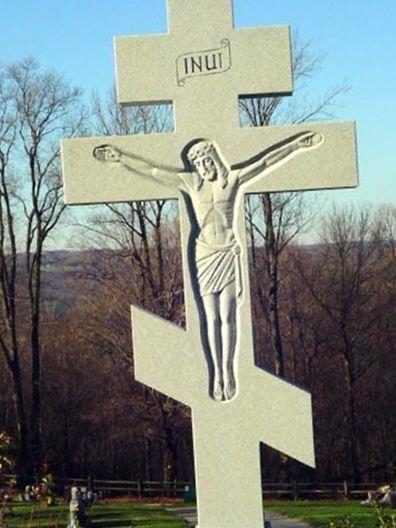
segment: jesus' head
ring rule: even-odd
[[[187,154],[187,158],[196,175],[196,187],[199,191],[205,181],[214,182],[219,179],[223,188],[228,184],[228,170],[222,160],[214,144],[208,140],[199,140],[189,147]]]

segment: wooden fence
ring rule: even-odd
[[[275,483],[263,482],[262,486],[264,498],[290,498],[295,500],[300,499],[321,498],[336,499],[345,498],[361,500],[366,497],[368,491],[377,489],[381,485],[377,483],[371,483],[357,484],[346,481],[338,482],[295,482],[285,483]]]
[[[136,481],[73,478],[54,478],[55,493],[64,496],[73,485],[94,489],[101,497],[106,498],[121,496],[129,496],[139,498],[153,498],[157,497],[178,498],[183,498],[194,485],[190,482],[174,481],[169,482],[136,480]],[[298,482],[278,483],[263,481],[262,486],[263,498],[307,499],[320,498],[339,499],[344,498],[357,499],[361,500],[366,497],[369,490],[375,490],[381,485],[377,483],[353,484],[346,481],[340,482]],[[40,480],[36,477],[26,477],[24,481],[28,484],[37,484]],[[17,479],[17,475],[5,475],[1,478],[8,480],[12,478]]]

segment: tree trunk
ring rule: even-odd
[[[38,320],[39,315],[35,311],[32,315],[31,344],[32,370],[32,403],[31,426],[31,453],[34,469],[37,469],[40,462],[41,452],[41,361],[39,335]]]
[[[145,475],[145,479],[148,481],[152,481],[152,447],[151,442],[149,438],[145,438],[144,445],[144,459]]]
[[[265,193],[262,198],[262,203],[266,226],[266,231],[265,248],[267,265],[268,279],[268,317],[270,341],[272,350],[274,355],[275,367],[275,373],[280,376],[285,376],[283,347],[280,329],[278,293],[279,282],[278,277],[278,257],[276,240],[274,228],[273,215],[271,197],[269,193]]]
[[[16,467],[17,473],[22,477],[27,471],[28,467],[27,467],[29,459],[28,446],[28,434],[24,404],[23,393],[19,361],[14,361],[10,369],[13,382],[13,401],[15,412],[16,424],[19,446]]]
[[[177,457],[175,440],[173,430],[171,424],[167,424],[164,426],[163,447],[164,454],[163,475],[163,480],[167,482],[171,482],[176,478],[177,472]]]
[[[32,401],[31,424],[31,457],[33,469],[38,472],[41,461],[42,448],[41,443],[42,420],[41,383],[41,361],[40,318],[41,284],[41,258],[42,248],[39,244],[36,255],[36,262],[32,272],[34,282],[31,287],[31,329],[30,336],[32,369],[31,373],[32,387]]]
[[[352,480],[355,484],[359,479],[359,464],[357,452],[357,441],[355,413],[355,406],[356,408],[353,381],[353,376],[352,367],[350,361],[346,360],[345,372],[348,404],[347,409],[347,442],[350,461],[352,474],[351,475]]]

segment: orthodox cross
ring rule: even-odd
[[[238,111],[238,97],[293,93],[289,28],[284,26],[249,29],[234,29],[232,0],[169,0],[169,33],[165,35],[115,38],[118,102],[128,104],[173,102],[176,128],[173,133],[63,140],[62,155],[66,204],[85,204],[173,198],[179,199],[187,325],[186,331],[137,307],[132,307],[135,378],[192,408],[199,528],[263,528],[263,518],[259,452],[260,441],[308,465],[314,465],[311,401],[309,393],[254,366],[243,200],[246,193],[352,187],[358,183],[354,123],[310,124],[296,126],[240,128]]]

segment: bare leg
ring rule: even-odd
[[[225,288],[220,294],[221,339],[222,341],[222,369],[224,388],[224,396],[225,400],[231,400],[234,396],[236,392],[236,385],[234,369],[234,363],[236,343],[236,311],[237,307],[235,282]]]
[[[205,312],[207,327],[207,334],[211,358],[212,360],[214,372],[212,390],[214,399],[220,401],[222,398],[222,390],[221,361],[221,342],[220,329],[221,323],[219,305],[219,298],[218,294],[211,294],[202,296],[202,300]]]

